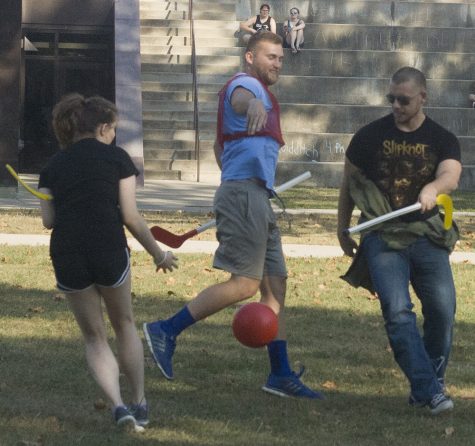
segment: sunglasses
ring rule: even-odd
[[[292,15],[298,15],[298,12],[294,11],[294,12],[289,13]]]
[[[409,105],[412,99],[419,95],[421,93],[417,93],[416,95],[410,97],[408,96],[396,96],[392,94],[388,94],[387,93],[386,98],[390,104],[393,104],[396,100],[400,105],[405,106]]]

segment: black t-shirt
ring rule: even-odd
[[[346,152],[349,161],[361,170],[369,179],[373,181],[388,199],[393,209],[397,209],[416,203],[421,190],[425,185],[434,180],[436,171],[439,163],[447,159],[461,160],[459,141],[453,134],[426,116],[422,125],[416,130],[412,132],[403,132],[396,127],[393,115],[389,114],[381,119],[374,121],[361,129],[354,135]]]
[[[256,20],[253,26],[254,29],[259,32],[262,31],[270,31],[271,29],[271,19],[270,15],[265,22],[261,22],[260,15],[257,15]]]
[[[54,156],[40,174],[39,187],[45,187],[50,189],[54,198],[55,218],[50,247],[51,255],[79,252],[93,252],[99,250],[116,250],[127,246],[119,205],[119,180],[139,174],[129,155],[122,148],[104,144],[93,138],[81,140]]]

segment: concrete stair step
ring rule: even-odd
[[[385,98],[388,88],[389,78],[353,78],[339,77],[281,76],[279,82],[272,88],[281,103],[308,104],[327,104],[380,106],[388,104]],[[427,86],[429,95],[429,104],[436,107],[458,107],[465,108],[468,104],[467,100],[471,85],[474,81],[454,80],[428,80]],[[297,81],[299,89],[293,88]]]
[[[160,55],[156,56],[146,55],[142,55],[141,59],[142,61],[142,68],[145,64],[149,72],[158,71],[162,71],[153,69],[154,65],[168,65],[172,64],[175,65],[179,64],[191,66],[191,55],[183,55],[178,58],[168,55]],[[217,66],[226,66],[230,65],[239,66],[241,62],[241,54],[233,56],[218,55],[197,55],[197,62],[198,66],[210,65]]]
[[[175,45],[147,45],[141,44],[141,54],[150,55],[191,55],[191,46]],[[197,56],[206,55],[240,56],[243,50],[239,47],[208,47],[196,46],[196,52]]]
[[[142,37],[149,37],[177,36],[190,37],[190,21],[177,21],[171,26],[164,24],[160,25],[153,25],[153,22],[159,22],[155,21],[150,20],[141,22],[140,32]],[[239,23],[234,21],[232,29],[225,29],[216,26],[216,21],[215,24],[209,28],[194,28],[195,38],[215,38],[219,39],[224,38],[235,38],[234,34],[239,28]]]
[[[191,83],[193,78],[191,73],[154,73],[146,72],[142,74],[142,81],[149,83],[153,82],[162,83],[174,83],[176,84]],[[229,79],[229,75],[217,74],[200,74],[197,79],[200,85],[211,84],[215,84],[224,85],[227,80]]]
[[[191,41],[189,36],[185,36],[179,35],[180,36],[172,35],[156,35],[150,36],[146,35],[142,35],[140,40],[141,44],[141,49],[144,48],[156,46],[184,46],[186,47],[191,46]]]
[[[172,170],[157,170],[151,166],[148,165],[149,162],[147,161],[144,167],[144,176],[146,180],[186,180],[182,176],[180,171]]]
[[[150,140],[144,139],[144,153],[147,152],[147,153],[159,150],[162,150],[168,153],[169,152],[171,158],[171,154],[176,151],[181,152],[186,152],[190,151],[194,152],[195,143],[194,141],[166,140],[167,139],[159,140]]]
[[[141,44],[141,55],[147,54],[152,55],[187,55],[191,56],[191,46],[175,45],[145,45]]]
[[[424,72],[427,78],[444,79],[461,79],[468,80],[475,79],[475,54],[449,52],[379,51],[355,50],[329,50],[325,49],[317,50],[305,49],[297,55],[297,59],[293,64],[294,58],[287,51],[283,64],[282,75],[325,76],[363,77],[367,78],[388,76],[402,66],[416,66]]]
[[[195,150],[175,150],[165,148],[157,146],[153,148],[149,147],[144,151],[144,159],[163,160],[195,160]],[[211,150],[206,150],[200,147],[200,159],[211,161],[215,161],[214,152]]]
[[[184,23],[187,26],[162,26],[144,25],[144,21],[141,21],[140,32],[141,38],[148,37],[153,37],[162,38],[165,36],[173,36],[190,37],[190,27],[189,22]],[[177,24],[183,25],[184,22],[178,20]]]
[[[147,63],[141,63],[141,73],[180,73],[178,74],[185,73],[191,73],[191,64],[177,63],[157,63],[153,64]]]
[[[143,125],[144,133],[148,130],[159,130],[163,129],[172,130],[193,130],[194,126],[193,121],[182,119],[184,120],[143,120]]]
[[[140,8],[151,9],[157,7],[161,7],[171,9],[188,9],[189,5],[189,0],[172,0],[174,1],[166,0],[140,0]],[[207,9],[211,9],[216,8],[217,4],[209,0],[193,0],[193,9],[202,10]],[[218,6],[225,8],[235,8],[235,0],[221,0]]]
[[[285,49],[285,57],[281,75],[319,76],[362,77],[366,78],[387,76],[401,66],[416,66],[426,73],[427,79],[455,79],[468,80],[475,79],[475,54],[438,52],[390,51],[329,50],[315,50],[305,49],[295,57]],[[198,67],[198,73],[207,74],[219,74],[229,76],[241,69],[242,56],[201,55],[197,57]],[[142,72],[169,72],[175,67],[180,72],[191,72],[191,56],[183,56],[162,55],[156,56],[142,55]],[[183,66],[188,68],[178,68]]]
[[[192,94],[191,89],[188,91],[165,91],[151,92],[143,91],[142,97],[144,104],[144,110],[151,110],[160,109],[163,102],[173,101],[186,102],[192,102]],[[209,93],[198,90],[198,100],[201,109],[202,103],[213,102],[217,102],[217,94],[212,92]]]
[[[189,20],[190,16],[188,10],[170,10],[154,8],[154,9],[140,8],[140,16],[141,20],[152,20],[156,19],[161,20]],[[193,9],[193,18],[196,20],[213,20],[218,21],[223,17],[223,13],[228,19],[236,18],[236,14],[234,8],[228,8],[233,5],[227,5],[228,9],[223,7],[224,11],[202,10]]]
[[[192,113],[194,109],[194,105],[192,101],[143,101],[143,115],[144,119],[152,119],[160,113],[171,113],[175,114]]]
[[[193,79],[192,73],[150,73],[146,72],[142,74],[142,81],[145,82],[169,83],[173,83],[182,84],[191,83]]]
[[[185,64],[142,64],[141,69],[141,73],[191,73],[191,65]],[[196,67],[198,74],[214,74],[218,73],[230,76],[241,69],[240,63],[238,62],[227,66],[223,65],[201,64]]]
[[[196,169],[196,160],[175,160],[172,165],[173,169],[182,171],[188,171]],[[215,160],[207,159],[200,159],[200,169],[213,172],[214,171],[220,171]]]
[[[144,140],[149,142],[156,141],[176,141],[177,144],[190,142],[194,144],[195,138],[195,131],[186,129],[144,129]]]
[[[335,105],[327,105],[303,104],[299,106],[297,112],[295,104],[285,104],[281,105],[281,122],[284,133],[297,128],[303,133],[354,133],[362,126],[390,112],[390,108],[379,106]],[[430,117],[451,131],[457,136],[466,136],[475,137],[475,114],[471,108],[442,108],[426,107],[425,110]]]
[[[206,30],[212,31],[216,29],[216,28],[223,32],[223,35],[232,35],[239,27],[239,21],[235,20],[219,20],[219,27],[216,26],[216,20],[198,19],[200,20],[194,20],[194,26],[195,32],[200,33],[208,31]],[[141,30],[145,27],[152,27],[158,30],[159,28],[169,29],[180,28],[189,30],[190,24],[188,20],[160,19],[146,19],[144,20],[140,20]]]
[[[305,42],[306,48],[352,50],[380,50],[436,52],[446,52],[471,53],[475,52],[475,28],[446,28],[416,27],[410,28],[400,27],[345,24],[309,24],[306,27]]]
[[[392,2],[370,1],[324,0],[318,2],[315,6],[311,5],[306,11],[301,10],[301,16],[306,22],[315,23],[336,23],[340,24],[347,23],[355,24],[378,25],[423,26],[429,24],[435,27],[466,27],[473,15],[468,2],[428,2],[398,1]],[[287,12],[279,8],[277,17],[285,17]]]
[[[188,83],[183,84],[179,84],[162,82],[152,82],[142,81],[142,91],[147,93],[154,92],[174,92],[178,91],[183,92],[192,92],[192,85]],[[223,84],[201,84],[199,90],[200,94],[203,93],[216,93],[222,88]]]
[[[143,116],[143,124],[144,128],[154,128],[154,124],[160,122],[171,122],[176,123],[184,121],[187,122],[193,122],[193,111],[180,111],[162,110],[160,111],[156,110],[154,111],[144,111]]]
[[[174,152],[188,152],[195,153],[195,141],[173,140],[162,139],[158,140],[148,139],[150,140],[144,139],[144,150],[148,152],[152,151],[163,150],[170,154]],[[200,150],[208,152],[213,153],[214,147],[214,141],[208,140],[200,140]]]

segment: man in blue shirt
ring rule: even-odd
[[[279,104],[267,87],[277,82],[282,65],[283,56],[282,39],[272,32],[256,33],[249,41],[245,54],[246,72],[236,74],[219,93],[217,136],[215,147],[216,159],[222,170],[222,182],[215,195],[215,209],[219,246],[215,254],[213,266],[231,273],[228,280],[205,289],[187,305],[169,319],[144,324],[144,333],[155,361],[166,378],[173,379],[172,359],[178,335],[189,326],[233,304],[250,298],[260,291],[262,302],[272,308],[279,318],[278,337],[268,344],[271,371],[263,390],[274,395],[320,399],[324,396],[304,385],[300,379],[303,370],[296,374],[289,365],[283,310],[285,298],[287,274],[280,235],[269,199],[274,195],[273,187],[279,149],[284,143],[280,129]]]

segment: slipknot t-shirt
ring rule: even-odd
[[[375,183],[387,198],[393,209],[398,209],[415,203],[422,188],[428,183],[434,180],[436,171],[439,163],[447,159],[452,159],[460,161],[460,146],[456,136],[426,116],[422,125],[416,130],[412,132],[403,132],[396,127],[393,116],[389,114],[381,119],[374,121],[361,129],[354,135],[346,152],[349,161],[364,172],[366,176]]]

